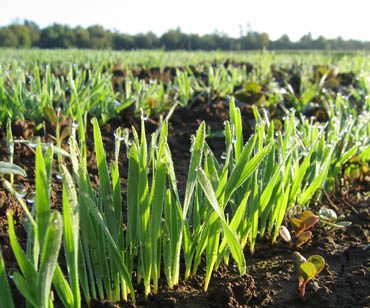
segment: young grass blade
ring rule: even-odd
[[[204,286],[204,290],[207,291],[212,272],[216,261],[217,260],[219,244],[220,236],[220,228],[217,213],[214,211],[211,216],[209,223],[209,235],[207,239],[207,252],[206,273]]]
[[[322,165],[320,174],[316,177],[314,179],[311,184],[307,187],[300,197],[298,201],[298,204],[302,205],[306,204],[318,188],[322,186],[325,180],[329,170],[330,166],[330,162],[332,154],[332,149],[328,148],[326,154],[325,152],[326,159],[323,163]]]
[[[94,133],[94,137],[96,157],[99,176],[100,184],[100,189],[99,187],[100,192],[104,195],[106,202],[104,202],[107,206],[103,209],[107,211],[107,215],[112,215],[113,210],[112,207],[112,189],[109,178],[108,168],[106,160],[106,156],[104,151],[104,147],[102,141],[101,134],[98,123],[96,118],[92,119]]]
[[[8,153],[9,161],[7,164],[13,164],[14,154],[14,141],[11,126],[11,120],[9,117],[7,122],[6,129],[6,136]],[[13,173],[10,173],[10,181],[13,185],[14,181],[14,177]],[[5,173],[1,172],[1,166],[0,168],[0,174],[4,174]],[[0,162],[0,166],[2,162]],[[24,173],[24,174],[26,173],[22,170]]]
[[[156,170],[152,192],[150,200],[151,216],[150,226],[151,228],[152,256],[152,272],[154,287],[154,292],[157,293],[158,289],[159,268],[158,268],[156,260],[160,257],[160,253],[158,253],[158,246],[157,244],[160,238],[160,231],[163,209],[163,205],[165,196],[166,176],[166,172],[167,170],[164,157],[166,133],[166,124],[163,128],[163,135],[161,135]]]
[[[236,212],[234,216],[231,221],[230,226],[231,230],[236,234],[239,227],[242,221],[245,216],[247,208],[247,202],[251,191],[247,191],[249,192],[246,192],[239,206],[238,207]],[[218,258],[216,262],[216,268],[217,268],[225,254],[227,249],[227,241],[226,237],[224,237],[221,242],[220,246],[219,247],[219,253]]]
[[[145,296],[148,297],[150,290],[151,264],[151,254],[152,250],[151,245],[153,245],[150,239],[151,235],[150,234],[150,213],[149,194],[147,157],[148,157],[144,123],[142,119],[141,132],[141,136],[139,154],[139,180],[138,184],[139,212],[139,218],[140,222],[139,235],[140,249],[139,262],[139,268],[141,265],[143,269],[144,278]]]
[[[79,224],[80,220],[79,213],[79,207],[77,195],[74,185],[73,180],[66,167],[62,164],[63,176],[63,210],[64,232],[64,246],[68,270],[69,278],[72,289],[74,301],[74,307],[79,308],[81,299],[80,293],[78,268],[79,240]]]
[[[53,284],[57,293],[61,300],[64,306],[70,308],[75,307],[74,304],[74,296],[70,287],[59,265],[60,264],[57,264],[54,273],[53,280]]]
[[[279,197],[279,200],[275,210],[277,213],[275,229],[274,228],[273,242],[275,242],[276,238],[277,238],[279,229],[286,213],[290,189],[290,185],[288,186],[287,186],[284,193],[283,192],[280,199]]]
[[[27,177],[27,175],[25,171],[22,168],[15,164],[8,162],[1,161],[0,164],[0,175],[7,174],[11,174],[20,175],[24,177]]]
[[[208,180],[207,176],[201,168],[198,172],[198,179],[201,186],[205,195],[221,221],[225,237],[230,248],[232,254],[239,267],[240,275],[244,275],[246,271],[246,265],[244,256],[242,248],[235,233],[231,229],[225,220],[224,215],[221,211],[217,200],[216,195],[209,180]]]
[[[176,201],[180,204],[180,199],[177,186],[175,171],[170,149],[167,143],[165,145],[165,158],[167,165],[167,170],[168,180],[172,190],[174,193],[176,197]]]
[[[40,247],[42,249],[47,228],[49,224],[50,210],[49,196],[48,193],[49,188],[49,184],[45,162],[43,156],[40,141],[36,149],[36,202],[36,220],[38,227],[38,231]]]
[[[245,145],[243,150],[238,160],[233,167],[228,183],[222,188],[224,189],[226,198],[225,197],[225,202],[226,204],[231,196],[232,192],[233,191],[237,189],[236,184],[242,173],[243,169],[243,168],[249,160],[251,154],[255,145],[257,139],[257,135],[255,133],[249,140],[247,144]],[[220,193],[221,194],[224,192]]]
[[[250,249],[251,254],[253,254],[258,231],[259,217],[260,210],[259,209],[259,197],[258,174],[258,170],[254,172],[254,173],[251,180],[251,184],[250,186],[252,191],[251,196],[251,201],[249,205],[248,222],[247,226],[248,226]]]
[[[102,141],[100,129],[96,117],[92,120],[94,131],[94,135],[95,147],[100,184],[99,189],[98,205],[105,217],[105,222],[108,229],[116,244],[122,239],[122,233],[117,229],[121,227],[121,209],[117,214],[113,198],[114,197],[112,185],[111,185],[105,153]],[[111,263],[110,259],[107,259],[104,252],[107,248],[110,250],[109,246],[107,247],[105,241],[101,240],[98,240],[100,247],[98,251],[101,265],[104,267],[102,272],[106,293],[111,300],[115,300],[119,295],[118,291],[119,285],[117,277],[114,273],[119,269],[115,269],[115,265]],[[120,253],[124,250],[122,241],[116,248],[121,248]],[[99,238],[102,235],[98,234]],[[112,174],[114,174],[114,170]]]
[[[234,99],[232,96],[230,99],[230,120],[233,127],[232,141],[235,145],[235,160],[238,160],[243,148],[243,142],[242,125],[242,121],[241,116],[240,109],[235,107]]]
[[[133,304],[135,304],[135,298],[134,289],[131,281],[131,277],[123,261],[120,253],[112,236],[109,231],[103,218],[96,208],[94,203],[86,194],[82,194],[82,199],[86,205],[88,209],[91,214],[91,217],[99,228],[101,233],[103,234],[110,248],[111,256],[112,260],[114,263],[120,274],[125,281],[130,291],[131,297]]]
[[[184,205],[182,211],[181,223],[180,232],[176,249],[175,265],[174,274],[173,273],[175,285],[179,280],[180,258],[180,250],[183,237],[184,228],[187,216],[188,211],[196,184],[197,172],[200,167],[201,162],[202,158],[205,139],[205,122],[202,122],[199,128],[194,142],[187,182],[186,187]]]
[[[49,299],[51,286],[55,268],[57,261],[61,245],[63,229],[63,222],[61,214],[56,211],[51,214],[49,223],[46,230],[45,238],[41,256],[39,273],[38,280],[38,290],[39,306],[37,307],[44,308],[49,308]]]
[[[129,254],[130,261],[128,264],[130,270],[132,270],[133,255],[131,254],[136,253],[132,250],[136,247],[136,243],[138,239],[139,221],[138,217],[139,205],[138,185],[137,184],[139,180],[139,157],[137,148],[136,143],[133,143],[131,147],[130,154],[128,176],[127,201],[128,219],[127,226],[128,228],[126,237],[127,237],[126,243]]]
[[[37,296],[35,293],[35,289],[33,289],[29,283],[20,273],[14,271],[13,275],[13,279],[15,284],[17,288],[26,300],[26,308],[30,304],[34,307],[39,307]]]
[[[259,152],[250,160],[248,155],[246,149],[248,149],[248,144],[244,149],[236,165],[231,174],[228,182],[225,189],[225,204],[229,200],[232,194],[239,186],[243,184],[254,171],[263,159],[272,149],[272,144],[266,146]],[[254,144],[254,142],[251,143]]]
[[[312,157],[313,147],[306,156],[299,168],[296,172],[297,172],[295,176],[290,194],[289,203],[294,203],[297,197],[297,193],[299,189],[300,188],[305,174],[307,170],[310,165],[311,155]]]
[[[20,268],[22,273],[27,281],[33,282],[30,285],[31,289],[36,290],[36,284],[35,277],[37,277],[37,273],[33,264],[28,258],[25,254],[20,245],[18,241],[15,233],[14,224],[13,214],[12,210],[7,210],[8,220],[8,229],[10,244],[13,251],[15,257]]]
[[[193,270],[192,272],[195,276],[199,265],[201,261],[201,257],[204,251],[207,247],[207,241],[209,236],[210,228],[209,219],[210,221],[210,215],[208,215],[208,217],[204,219],[204,223],[198,227],[200,229],[198,229],[196,241],[194,240],[195,244],[196,243],[194,260],[193,265]]]
[[[14,304],[13,299],[8,282],[8,280],[6,272],[5,267],[2,250],[0,246],[0,307],[14,308]]]

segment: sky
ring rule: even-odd
[[[153,32],[159,36],[170,29],[180,27],[181,31],[187,33],[210,34],[216,31],[224,33],[231,37],[239,37],[241,32],[245,34],[248,29],[259,32],[266,32],[273,41],[285,34],[293,41],[297,41],[304,35],[310,32],[315,39],[321,34],[326,38],[336,38],[340,36],[344,39],[352,39],[370,41],[370,0],[267,0],[181,0],[144,0],[65,0],[61,1],[47,0],[0,0],[0,26],[5,26],[15,22],[21,22],[25,19],[33,21],[43,28],[54,23],[64,24],[74,27],[78,25],[85,27],[96,24],[102,25],[104,28],[130,34]]]

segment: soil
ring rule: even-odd
[[[236,266],[232,263],[228,266],[223,265],[213,273],[208,290],[203,291],[205,273],[201,266],[197,275],[190,277],[188,281],[182,281],[172,290],[167,287],[164,277],[160,284],[159,292],[145,300],[142,286],[136,286],[137,307],[191,308],[262,307],[370,307],[370,248],[365,249],[370,242],[370,200],[366,195],[370,189],[369,183],[365,181],[336,187],[335,192],[324,196],[322,200],[312,200],[310,209],[317,213],[320,207],[324,206],[334,209],[338,215],[342,215],[353,224],[343,229],[328,229],[319,223],[312,229],[313,238],[298,251],[305,257],[315,254],[321,255],[326,261],[325,269],[307,285],[305,298],[301,298],[298,289],[298,280],[295,274],[289,246],[279,238],[273,245],[269,236],[257,240],[255,253],[251,256],[248,246],[245,251],[247,266],[247,274],[240,277]],[[189,108],[178,108],[170,120],[168,140],[176,168],[176,175],[180,185],[185,184],[190,156],[190,136],[194,133],[204,119],[212,132],[223,131],[224,121],[229,118],[228,101],[219,97],[211,101],[199,95],[197,101]],[[26,240],[26,234],[21,225],[22,210],[15,198],[4,189],[0,189],[0,243],[9,275],[17,266],[9,242],[7,231],[8,226],[6,213],[9,209],[13,210],[17,221],[16,230],[20,242],[24,244]],[[25,178],[16,175],[15,182],[25,186],[29,192],[34,190],[34,169],[35,159],[34,150],[27,145],[18,143],[15,148],[14,162],[23,168],[29,176]],[[133,117],[133,113],[127,112],[119,118],[111,121],[101,127],[103,140],[109,161],[114,159],[114,142],[113,133],[117,127],[129,127],[134,126],[139,130],[139,121]],[[90,176],[94,185],[98,185],[95,155],[93,149],[92,127],[88,127],[87,137]],[[27,121],[17,121],[13,126],[14,139],[28,139],[33,133],[34,123]],[[54,178],[52,192],[52,208],[61,208],[62,185],[55,177],[57,168],[54,168]],[[244,135],[246,139],[251,133],[254,122],[249,105],[241,105],[245,130]],[[224,148],[224,139],[216,136],[206,140],[219,158]],[[90,307],[135,307],[129,302],[114,303],[107,301],[95,300]],[[140,72],[146,79],[158,73],[161,78],[170,78],[173,73],[170,69],[162,72],[152,71]],[[121,185],[126,185],[127,161],[123,154],[120,163]],[[6,137],[2,130],[0,144],[0,160],[7,160]],[[158,127],[159,118],[153,117],[146,122],[146,130],[148,135]],[[24,302],[10,279],[12,291],[17,300],[16,307],[24,307]],[[53,130],[49,130],[47,135],[42,137],[46,141],[52,141]],[[117,71],[114,76],[124,79],[124,74]],[[57,299],[54,307],[61,307]],[[63,147],[68,147],[65,139]]]

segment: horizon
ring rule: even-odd
[[[42,29],[55,23],[66,25],[73,28],[79,25],[86,28],[92,25],[99,25],[108,30],[132,35],[151,32],[159,36],[168,31],[180,28],[182,33],[203,35],[216,33],[225,34],[229,37],[237,38],[249,31],[254,31],[260,33],[266,32],[271,40],[278,40],[283,34],[288,35],[291,41],[295,42],[310,32],[314,40],[321,35],[327,39],[336,39],[370,41],[370,35],[367,30],[370,25],[367,15],[366,5],[363,1],[353,0],[350,7],[343,1],[325,1],[313,0],[306,4],[297,4],[294,0],[270,1],[266,0],[248,4],[239,0],[231,0],[226,3],[219,1],[214,2],[189,0],[185,3],[181,2],[177,3],[167,0],[159,0],[154,3],[147,1],[138,1],[134,3],[126,1],[106,0],[104,8],[96,1],[77,1],[67,0],[62,3],[53,3],[43,0],[36,0],[29,2],[22,0],[7,0],[0,2],[0,14],[1,26],[7,26],[17,21],[23,23],[25,19],[34,22]],[[356,3],[362,4],[363,10]],[[352,14],[353,9],[357,14]]]

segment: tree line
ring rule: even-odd
[[[219,32],[203,35],[183,33],[180,28],[170,30],[159,36],[151,32],[130,35],[106,29],[99,25],[93,25],[86,28],[79,26],[73,28],[69,26],[56,23],[41,29],[35,22],[26,20],[22,23],[14,23],[4,27],[0,27],[0,47],[19,48],[71,48],[104,49],[124,50],[141,49],[190,50],[256,50],[260,49],[281,50],[297,49],[302,50],[306,49],[329,50],[370,50],[370,41],[345,40],[340,37],[333,39],[327,39],[322,36],[314,39],[310,32],[297,41],[291,41],[288,35],[284,34],[278,40],[271,40],[268,34],[249,30],[238,38],[233,38]]]

